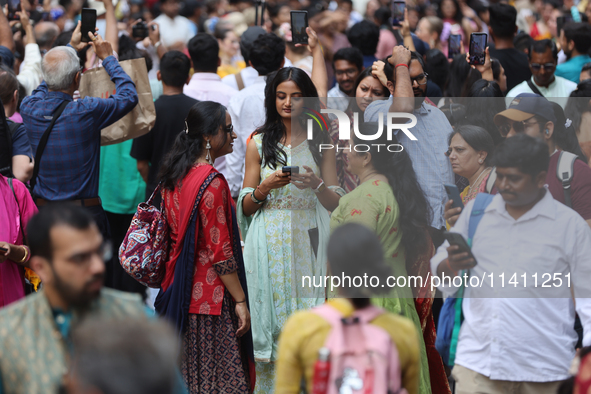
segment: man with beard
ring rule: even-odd
[[[583,66],[587,63],[591,61],[591,58],[588,53],[591,48],[591,26],[587,23],[576,23],[572,22],[565,25],[561,31],[559,41],[564,52],[569,60],[557,66],[555,74],[570,80],[575,83],[579,83],[580,74]]]
[[[480,204],[481,194],[467,204],[451,232],[471,241],[470,252],[446,241],[431,260],[431,269],[434,276],[452,279],[437,287],[448,296],[458,292],[459,280],[469,270],[461,304],[463,316],[452,375],[456,380],[456,394],[480,393],[555,394],[562,381],[570,377],[569,368],[574,357],[577,338],[574,327],[576,309],[584,329],[583,347],[591,344],[591,303],[588,279],[591,274],[591,230],[579,214],[555,200],[545,186],[549,163],[548,146],[538,138],[521,133],[502,142],[496,149],[493,160],[496,167],[496,186],[499,191],[487,204]],[[545,285],[539,279],[544,275],[551,278]]]
[[[348,97],[355,97],[355,83],[357,78],[363,69],[363,53],[358,49],[353,47],[341,48],[336,52],[333,58],[333,67],[337,84],[327,92],[327,97],[332,98],[328,102],[329,107],[345,111],[349,103]]]
[[[105,261],[110,258],[110,246],[104,243],[102,235],[89,213],[83,208],[70,204],[58,203],[47,205],[29,221],[27,228],[31,254],[30,265],[43,281],[43,290],[0,311],[0,394],[56,393],[67,370],[71,344],[70,331],[89,318],[121,319],[133,317],[146,318],[146,312],[139,296],[102,288],[105,271]]]
[[[375,101],[367,107],[364,116],[366,122],[378,122],[381,115],[383,119],[384,130],[387,126],[387,113],[401,112],[412,113],[416,118],[417,122],[415,126],[407,129],[415,136],[417,140],[411,140],[406,133],[401,133],[399,129],[393,131],[399,142],[409,154],[420,185],[428,201],[432,211],[431,222],[431,234],[435,246],[439,246],[443,241],[442,231],[445,227],[444,212],[444,206],[448,199],[443,184],[454,184],[454,177],[451,166],[442,148],[448,145],[448,138],[453,130],[445,115],[435,106],[425,101],[428,75],[424,71],[424,65],[422,57],[415,52],[410,51],[402,46],[396,46],[393,50],[393,54],[384,60],[384,73],[387,81],[381,81],[390,91],[392,95],[388,101]],[[372,67],[376,77],[381,73],[376,61]],[[402,123],[409,122],[405,118]]]

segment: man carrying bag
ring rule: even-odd
[[[90,43],[81,42],[80,22],[74,32],[69,46],[52,48],[44,57],[42,66],[44,81],[31,95],[22,101],[21,112],[33,150],[37,152],[34,174],[32,181],[32,193],[39,209],[53,201],[69,201],[77,205],[84,206],[93,216],[105,240],[111,239],[107,219],[98,196],[101,131],[129,113],[138,103],[137,91],[132,80],[123,70],[113,55],[111,44],[105,41],[98,35],[92,36]],[[73,102],[73,95],[79,86],[81,77],[80,62],[76,52],[84,48],[88,44],[92,45],[97,56],[103,61],[103,65],[116,87],[116,92],[108,98],[99,98],[87,97]],[[41,144],[44,138],[47,145]]]

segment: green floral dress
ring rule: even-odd
[[[245,217],[239,218],[243,237],[246,231],[244,254],[246,274],[252,315],[251,326],[253,330],[256,366],[256,384],[255,393],[272,393],[275,381],[275,362],[277,355],[277,341],[283,326],[289,317],[296,311],[311,308],[324,302],[324,289],[302,288],[302,275],[318,275],[325,272],[326,261],[318,261],[312,249],[308,230],[318,228],[317,211],[318,201],[314,192],[310,188],[301,190],[290,184],[282,188],[272,190],[269,199],[246,226],[244,222],[251,219]],[[296,147],[282,146],[287,155],[287,165],[299,166],[301,171],[305,171],[302,166],[307,164],[320,178],[320,169],[315,163],[306,140]],[[262,181],[277,170],[266,166],[261,168],[260,175]],[[258,134],[252,137],[262,158],[262,135]],[[328,239],[328,212],[324,211],[326,217],[325,236],[321,237],[319,248],[325,248],[322,239]],[[266,302],[265,298],[272,298],[272,304],[266,309],[259,310],[259,305]],[[268,274],[268,292],[260,279]],[[241,193],[239,202],[252,189],[245,188]],[[257,232],[252,227],[262,220],[261,231]],[[242,216],[241,202],[237,209]],[[264,233],[264,240],[257,239],[256,233],[262,238]],[[258,259],[252,258],[259,252]],[[263,248],[266,243],[266,254]]]
[[[331,230],[349,222],[354,222],[362,224],[376,232],[384,250],[386,260],[392,268],[393,277],[408,276],[406,268],[404,247],[401,243],[402,235],[398,228],[399,224],[399,206],[390,186],[387,182],[376,180],[368,180],[340,199],[339,205],[331,215]],[[419,392],[423,394],[431,393],[428,362],[419,316],[416,310],[411,286],[405,287],[393,287],[387,298],[374,299],[374,304],[380,306],[393,313],[402,315],[412,320],[417,329],[420,342],[421,362],[421,370],[419,376]],[[380,278],[381,282],[386,278]]]

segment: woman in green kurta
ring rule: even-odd
[[[256,382],[255,393],[272,393],[275,381],[275,363],[277,355],[277,341],[282,328],[289,316],[298,310],[308,309],[325,302],[324,288],[300,287],[302,276],[318,276],[326,274],[326,246],[329,235],[329,211],[336,208],[340,197],[336,169],[335,150],[319,150],[319,143],[330,143],[328,130],[314,129],[314,138],[309,141],[300,115],[306,106],[320,112],[320,103],[317,90],[311,79],[300,69],[289,67],[280,69],[268,83],[265,97],[266,121],[248,143],[245,162],[244,187],[239,196],[237,212],[238,220],[245,243],[244,257],[252,320],[251,324],[256,365]],[[283,171],[283,166],[299,166],[299,174]],[[317,235],[317,251],[314,246],[313,233]]]
[[[386,260],[392,268],[394,277],[408,276],[406,265],[407,256],[412,259],[430,247],[430,240],[425,230],[428,225],[428,204],[418,183],[407,152],[390,152],[385,148],[389,146],[392,151],[400,150],[400,146],[391,146],[398,142],[386,140],[386,132],[383,136],[367,144],[354,135],[350,141],[351,153],[347,152],[348,170],[359,177],[360,185],[350,193],[341,198],[338,208],[331,214],[331,230],[348,222],[357,222],[365,225],[376,232],[382,244]],[[411,319],[417,328],[420,341],[421,363],[419,390],[422,394],[431,393],[428,360],[419,317],[416,310],[413,295],[413,290],[409,285],[405,287],[393,287],[388,297],[374,300],[375,304],[383,307],[391,312],[401,314]],[[367,123],[359,127],[362,134],[373,135],[378,127],[376,123]],[[382,285],[386,278],[380,278]]]

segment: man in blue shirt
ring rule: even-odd
[[[569,59],[556,67],[555,75],[571,80],[572,82],[579,83],[580,75],[583,65],[591,61],[591,57],[588,54],[589,49],[591,49],[591,26],[587,23],[576,23],[572,22],[565,25],[560,34],[560,43],[563,50]]]
[[[443,184],[454,184],[454,176],[449,161],[446,157],[442,148],[448,145],[448,138],[453,129],[444,114],[435,106],[425,102],[428,75],[424,72],[423,58],[415,52],[411,52],[402,46],[396,46],[384,67],[384,72],[387,79],[387,86],[393,96],[388,100],[375,101],[368,106],[364,114],[365,122],[378,122],[381,115],[386,128],[388,113],[410,113],[414,115],[417,121],[416,125],[407,129],[417,138],[413,140],[399,130],[393,131],[399,142],[409,154],[420,185],[431,208],[431,236],[435,245],[440,245],[443,241],[442,229],[445,228],[444,211],[444,205],[448,199]],[[374,68],[374,75],[378,70]]]
[[[44,56],[42,67],[44,80],[32,94],[24,99],[21,105],[21,113],[33,151],[36,152],[41,138],[51,122],[56,109],[65,101],[67,105],[54,125],[39,164],[39,172],[33,192],[36,204],[41,207],[52,201],[70,201],[78,205],[86,207],[91,213],[105,239],[110,239],[108,222],[98,194],[101,130],[119,120],[133,109],[138,103],[137,91],[132,80],[123,70],[113,55],[112,45],[97,35],[92,38],[91,44],[105,69],[116,85],[116,93],[106,98],[87,97],[73,102],[73,94],[78,89],[81,76],[80,61],[75,51],[85,48],[88,43],[81,42],[80,22],[74,31],[69,47],[57,47],[51,50]]]

